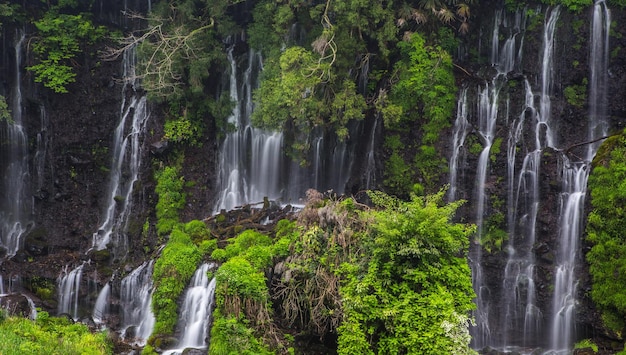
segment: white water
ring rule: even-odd
[[[477,116],[473,125],[479,136],[483,147],[477,164],[474,196],[479,239],[491,240],[483,218],[491,213],[488,209],[488,183],[487,178],[490,161],[490,151],[495,139],[495,124],[499,115],[509,127],[507,154],[507,173],[506,182],[508,187],[506,219],[508,227],[508,241],[503,245],[508,257],[502,273],[501,285],[496,286],[493,280],[484,280],[482,247],[474,247],[470,255],[477,308],[475,312],[476,326],[472,330],[473,340],[472,344],[476,349],[488,346],[503,348],[534,345],[542,336],[543,312],[537,305],[537,293],[535,282],[537,269],[533,249],[536,239],[537,216],[540,202],[539,185],[541,158],[544,148],[554,148],[556,143],[550,124],[554,46],[554,34],[560,11],[558,7],[546,12],[540,61],[541,74],[538,91],[534,93],[528,80],[523,81],[525,97],[524,107],[510,107],[508,95],[509,82],[506,74],[521,69],[523,38],[526,10],[506,15],[499,11],[496,12],[492,36],[491,62],[497,72],[493,80],[477,91]],[[456,175],[458,156],[456,150],[463,144],[453,141],[453,158],[451,162],[451,178],[457,179]],[[524,143],[530,145],[527,152],[519,151],[523,146],[524,129],[530,125],[534,131],[530,136],[534,140]],[[457,132],[462,132],[464,120],[457,118],[454,140],[458,140]],[[518,333],[520,338],[509,339],[509,334]],[[463,110],[460,98],[458,110],[462,116]],[[495,292],[489,287],[490,283],[497,287]],[[522,158],[521,164],[517,161],[519,152]],[[451,184],[456,194],[456,188],[452,179]]]
[[[220,152],[219,178],[218,185],[221,192],[214,212],[218,212],[223,209],[230,210],[245,203],[262,201],[265,196],[275,199],[280,197],[279,185],[280,167],[282,151],[282,133],[265,131],[251,126],[250,118],[253,108],[252,91],[257,85],[256,79],[262,67],[261,55],[257,52],[250,51],[248,57],[248,65],[241,79],[240,84],[237,64],[233,55],[234,47],[231,47],[226,55],[230,64],[229,91],[230,99],[236,104],[227,121],[237,129],[227,135],[221,147]]]
[[[575,272],[578,254],[580,250],[579,241],[582,235],[584,206],[591,161],[595,155],[601,142],[588,145],[586,157],[582,161],[572,162],[566,155],[563,158],[561,204],[560,221],[559,244],[556,261],[554,292],[552,310],[551,348],[556,353],[567,353],[571,348],[574,341],[574,331],[577,281]],[[595,3],[591,28],[589,107],[588,141],[596,140],[607,135],[608,129],[607,110],[608,100],[607,96],[609,44],[610,13],[604,1],[600,0]]]
[[[462,153],[461,148],[464,147],[466,137],[470,127],[468,120],[468,104],[467,95],[468,87],[462,88],[457,101],[457,110],[456,119],[454,125],[454,129],[452,143],[452,154],[450,160],[450,185],[448,195],[448,201],[451,202],[457,200],[458,168]]]
[[[96,324],[100,324],[104,323],[105,319],[109,312],[110,299],[111,289],[110,285],[108,281],[99,293],[95,303],[94,308],[92,312],[92,318]]]
[[[287,157],[284,148],[284,137],[282,133],[260,129],[253,126],[250,119],[254,106],[251,93],[258,86],[257,79],[262,67],[262,58],[258,52],[250,51],[247,58],[246,68],[241,75],[233,53],[234,46],[228,50],[227,56],[230,66],[228,86],[230,98],[236,104],[227,121],[236,128],[233,132],[227,134],[220,148],[218,191],[220,191],[213,213],[234,208],[249,203],[263,202],[264,197],[284,203],[300,203],[307,189],[314,188],[322,191],[333,190],[338,193],[342,193],[350,175],[352,164],[351,154],[345,142],[337,142],[334,137],[330,137],[321,129],[315,129],[308,139],[312,148],[307,157],[308,166],[303,166]]]
[[[4,167],[3,176],[3,189],[0,201],[0,246],[6,248],[8,257],[13,257],[21,247],[22,237],[32,224],[30,218],[32,213],[33,199],[32,195],[29,191],[30,176],[28,162],[28,138],[22,120],[22,106],[21,77],[23,47],[25,35],[20,32],[15,47],[15,79],[10,107],[12,121],[0,123],[0,141],[9,143],[6,150],[0,153],[0,166]]]
[[[208,345],[206,341],[209,331],[209,327],[216,283],[215,277],[209,281],[207,273],[215,265],[206,263],[197,269],[186,291],[184,300],[182,304],[179,319],[180,339],[176,349],[167,351],[162,354],[181,354],[187,348],[205,349]]]
[[[132,340],[134,344],[144,345],[147,339],[151,334],[154,327],[155,321],[154,315],[151,309],[152,295],[153,288],[152,275],[154,260],[145,262],[134,270],[121,281],[120,299],[122,314],[122,337],[128,340]],[[130,327],[134,327],[134,336],[130,339],[130,335],[126,335]]]
[[[58,306],[57,310],[58,314],[66,313],[70,315],[74,320],[78,319],[80,285],[84,263],[70,271],[66,265],[57,280],[58,298]]]
[[[101,250],[112,246],[115,253],[122,257],[126,255],[128,246],[127,231],[128,217],[131,211],[133,187],[138,177],[141,153],[140,148],[141,144],[140,140],[149,114],[147,108],[147,100],[144,94],[136,93],[137,85],[135,71],[135,64],[136,54],[134,48],[124,52],[122,64],[124,83],[122,90],[122,102],[119,115],[120,119],[114,133],[112,152],[112,159],[106,196],[107,206],[101,218],[103,222],[93,236],[93,248]],[[128,103],[126,99],[126,95],[129,90],[133,90]]]

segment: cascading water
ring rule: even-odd
[[[465,139],[469,130],[470,125],[467,119],[468,113],[467,86],[461,89],[457,103],[457,110],[456,119],[454,125],[454,129],[452,143],[452,155],[450,159],[450,177],[448,197],[448,201],[455,201],[457,198],[457,189],[458,167],[462,152],[461,149],[465,143]]]
[[[22,237],[32,224],[30,218],[32,213],[33,199],[29,191],[28,138],[22,120],[22,106],[21,71],[23,47],[25,37],[24,33],[17,33],[18,39],[15,44],[15,83],[12,91],[11,110],[11,121],[2,122],[0,126],[0,139],[4,142],[8,142],[7,149],[0,152],[0,165],[5,169],[2,173],[3,181],[3,189],[0,201],[0,247],[5,248],[7,257],[14,256],[21,246]]]
[[[591,168],[590,164],[597,151],[599,144],[599,139],[607,135],[608,129],[607,109],[608,101],[607,95],[609,46],[610,13],[604,1],[600,0],[594,4],[590,41],[591,45],[590,55],[589,116],[588,141],[593,143],[589,144],[584,160],[576,162],[571,161],[566,155],[563,156],[562,185],[559,240],[559,245],[556,257],[556,266],[552,313],[551,346],[553,353],[569,353],[573,342],[575,317],[576,294],[577,281],[575,272],[583,223],[583,212],[589,173]]]
[[[98,294],[92,313],[92,318],[96,324],[102,324],[109,312],[110,299],[111,290],[110,283],[107,282],[100,292]]]
[[[181,354],[187,348],[207,348],[207,344],[206,339],[208,335],[210,321],[216,283],[216,278],[209,280],[207,274],[209,270],[215,266],[214,264],[204,263],[196,271],[185,294],[184,300],[182,304],[179,319],[180,337],[179,343],[176,350],[170,350],[163,353],[164,355],[175,354]]]
[[[244,73],[241,84],[239,84],[237,65],[233,54],[234,46],[228,49],[227,57],[230,64],[229,91],[230,97],[235,104],[232,114],[228,117],[228,123],[234,126],[235,130],[227,135],[221,147],[218,185],[221,191],[215,212],[232,209],[237,206],[250,202],[260,202],[266,196],[272,199],[280,198],[279,183],[280,165],[282,158],[282,134],[278,132],[269,132],[251,126],[250,117],[253,108],[252,97],[252,91],[256,86],[256,80],[259,72],[262,68],[262,61],[259,52],[249,51],[248,66]]]
[[[496,128],[499,112],[500,101],[509,102],[500,97],[500,93],[507,82],[507,74],[515,69],[521,60],[521,53],[522,39],[520,34],[524,27],[523,11],[516,12],[512,18],[505,16],[502,11],[496,11],[492,36],[491,64],[496,70],[496,75],[491,81],[476,89],[477,105],[475,130],[482,144],[482,149],[477,163],[474,196],[476,210],[477,240],[480,244],[484,243],[483,239],[489,239],[485,232],[484,219],[486,211],[487,196],[486,185],[489,164],[491,160],[490,153],[495,140]],[[470,260],[472,271],[473,286],[475,291],[477,308],[474,314],[476,322],[476,326],[472,328],[473,346],[479,348],[493,344],[495,340],[492,334],[497,327],[492,322],[491,318],[496,316],[492,310],[495,301],[493,293],[484,279],[482,260],[482,249],[480,245],[475,245],[470,253]],[[456,194],[456,175],[459,151],[464,142],[468,123],[466,110],[467,88],[464,88],[459,97],[458,107],[453,146],[453,159],[451,159],[451,181],[452,193]],[[506,31],[506,38],[502,46],[500,46],[501,29]],[[507,111],[503,116],[509,116]],[[456,198],[450,195],[451,199]]]
[[[313,188],[324,191],[331,189],[338,193],[342,193],[350,175],[352,161],[350,152],[345,142],[337,142],[335,138],[327,135],[320,129],[314,131],[309,138],[312,148],[308,157],[309,165],[304,167],[287,157],[284,151],[284,138],[282,132],[273,132],[253,127],[250,119],[254,106],[252,99],[252,92],[257,86],[258,73],[263,67],[260,53],[251,50],[248,54],[246,71],[242,75],[238,75],[238,66],[233,52],[235,47],[231,45],[226,56],[230,64],[229,87],[231,100],[236,104],[228,121],[236,129],[227,135],[220,149],[218,191],[221,191],[214,212],[232,209],[243,204],[261,202],[264,197],[286,203],[294,203],[304,196],[306,189]]]
[[[57,280],[58,296],[58,314],[69,314],[74,320],[78,319],[79,303],[79,297],[80,285],[84,264],[82,264],[69,272],[67,265]]]
[[[136,57],[135,48],[124,51],[122,63],[124,83],[122,90],[123,99],[120,109],[120,119],[114,133],[112,152],[112,160],[106,197],[107,206],[102,217],[103,221],[97,232],[93,236],[93,248],[100,250],[107,248],[111,244],[116,255],[123,257],[127,252],[127,222],[132,206],[132,196],[134,183],[137,181],[140,164],[141,153],[140,149],[143,130],[149,115],[147,108],[147,100],[145,95],[136,91],[138,84],[135,73],[135,61]],[[125,99],[129,90],[132,90],[129,102]]]
[[[132,339],[136,344],[143,345],[152,332],[155,322],[155,318],[151,308],[153,287],[152,276],[154,261],[152,260],[144,263],[135,269],[121,281],[120,299],[121,305],[123,330],[122,337],[127,339]],[[131,334],[131,326],[133,330]]]

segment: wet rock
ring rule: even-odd
[[[48,247],[46,241],[45,242],[47,231],[43,228],[36,228],[28,234],[25,238],[24,243],[24,248],[29,255],[33,256],[42,256],[48,254]]]
[[[182,355],[205,355],[208,353],[207,349],[189,348],[187,348],[183,350]]]
[[[6,295],[0,296],[0,308],[7,310],[8,314],[12,316],[16,316],[28,318],[31,315],[32,309],[31,305],[27,297],[21,294],[10,294]]]
[[[166,140],[162,140],[151,144],[150,149],[151,153],[156,156],[162,156],[166,154],[169,150],[170,146],[168,141]]]

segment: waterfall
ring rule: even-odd
[[[376,189],[376,162],[375,153],[376,143],[376,134],[378,127],[381,123],[383,117],[379,114],[374,121],[369,137],[369,140],[367,144],[366,163],[365,171],[364,176],[365,183],[364,185],[365,189]]]
[[[489,240],[490,236],[486,234],[484,218],[487,212],[487,195],[486,186],[491,150],[495,140],[497,119],[500,114],[508,123],[508,110],[501,115],[499,108],[501,101],[506,102],[508,107],[508,98],[499,95],[507,83],[507,74],[520,66],[523,41],[522,31],[525,27],[525,10],[518,10],[511,19],[498,9],[495,14],[495,18],[491,38],[492,47],[490,60],[492,65],[496,70],[496,74],[491,81],[476,89],[477,95],[476,111],[474,115],[476,132],[482,144],[482,148],[477,165],[474,192],[477,232],[477,243],[471,249],[469,256],[477,308],[474,313],[476,324],[471,330],[472,336],[472,347],[481,348],[499,343],[503,339],[495,339],[496,330],[501,333],[500,324],[494,323],[493,318],[499,316],[494,308],[497,301],[496,296],[484,276],[483,263],[483,242]],[[455,127],[451,165],[451,191],[450,200],[456,199],[456,185],[459,148],[463,145],[466,138],[468,115],[466,105],[462,100],[467,100],[467,88],[463,88],[459,97]],[[500,36],[504,38],[502,45]]]
[[[33,200],[28,188],[30,179],[28,163],[28,138],[22,120],[22,112],[21,71],[23,47],[25,36],[21,31],[15,44],[15,79],[10,108],[12,121],[8,122],[0,122],[0,141],[9,143],[7,149],[2,151],[0,155],[0,165],[5,169],[2,173],[3,181],[3,189],[0,201],[0,246],[6,249],[8,258],[14,256],[21,246],[22,242],[21,238],[31,226],[30,216],[32,212]]]
[[[320,129],[315,129],[308,138],[312,148],[307,157],[308,166],[303,166],[287,157],[284,148],[284,136],[282,132],[267,131],[253,126],[250,119],[254,106],[252,92],[258,85],[258,75],[263,68],[261,55],[257,51],[250,50],[247,57],[246,68],[242,74],[239,73],[233,45],[228,49],[227,56],[230,70],[228,80],[230,100],[236,104],[227,122],[234,127],[234,131],[227,134],[220,147],[219,170],[217,186],[219,193],[214,213],[224,210],[229,210],[247,203],[261,202],[266,197],[286,203],[298,202],[310,187],[321,191],[332,190],[341,194],[350,175],[352,164],[352,155],[346,142],[337,142],[336,138]]]
[[[96,324],[102,324],[109,311],[109,299],[111,292],[111,288],[108,281],[99,293],[95,303],[94,308],[92,312],[92,317]]]
[[[470,126],[467,118],[468,116],[468,107],[467,92],[468,88],[466,87],[461,89],[457,103],[456,119],[454,124],[454,128],[452,142],[452,153],[449,164],[450,174],[450,185],[448,195],[448,201],[452,202],[456,200],[457,187],[458,169],[459,161],[461,153],[461,149],[463,146]]]
[[[563,156],[562,183],[560,218],[559,245],[556,257],[556,263],[552,312],[551,347],[555,353],[568,353],[574,340],[575,311],[577,282],[575,272],[580,239],[582,235],[584,206],[589,173],[591,168],[590,164],[598,149],[600,142],[589,144],[584,160],[577,162],[572,162],[567,156]],[[607,106],[608,69],[610,13],[604,1],[600,0],[594,4],[590,40],[590,71],[588,141],[593,141],[606,136],[608,131]]]
[[[122,322],[123,326],[122,337],[126,339],[131,338],[137,344],[144,345],[147,339],[151,334],[155,323],[155,319],[151,309],[153,284],[152,279],[152,272],[155,261],[151,260],[144,263],[135,269],[121,281],[120,299],[122,312]],[[131,327],[134,329],[131,333]]]
[[[107,248],[111,242],[114,248],[113,252],[125,256],[128,244],[127,235],[127,222],[132,206],[132,199],[133,187],[138,177],[141,153],[140,149],[143,130],[149,114],[147,108],[147,100],[145,95],[136,91],[138,84],[135,73],[135,62],[136,54],[134,48],[124,52],[122,64],[124,83],[122,90],[123,99],[120,109],[120,119],[114,133],[112,152],[112,159],[106,196],[107,207],[102,216],[103,221],[98,230],[93,236],[93,248],[100,250]],[[126,95],[129,90],[132,90],[129,102],[127,102]]]
[[[0,275],[0,295],[1,295],[5,294],[3,278],[2,279],[2,275]]]
[[[78,320],[79,296],[80,286],[84,263],[68,272],[67,264],[57,279],[58,297],[58,314],[61,314],[65,313],[70,315],[74,320]]]
[[[234,45],[228,49],[227,57],[230,65],[229,86],[230,99],[236,104],[227,122],[235,127],[234,131],[228,134],[221,146],[220,153],[219,176],[218,186],[221,191],[215,212],[223,209],[228,210],[245,203],[262,201],[265,196],[275,199],[280,197],[279,182],[283,139],[281,133],[262,130],[252,126],[250,120],[253,107],[252,98],[252,91],[257,85],[258,72],[262,69],[262,61],[259,53],[251,50],[248,56],[248,65],[240,81],[237,64],[233,55]]]
[[[533,249],[536,239],[536,225],[540,202],[539,183],[541,160],[544,148],[555,148],[556,142],[550,124],[554,45],[554,35],[560,11],[558,6],[546,13],[540,62],[541,72],[539,92],[534,92],[527,79],[513,84],[523,82],[524,104],[520,114],[515,113],[516,107],[511,108],[508,94],[509,86],[508,73],[521,69],[523,38],[526,10],[519,10],[514,14],[505,14],[501,11],[496,11],[493,31],[491,37],[492,48],[490,60],[497,73],[492,81],[477,89],[477,109],[475,130],[483,145],[478,159],[474,196],[478,239],[483,243],[494,243],[489,226],[483,217],[493,215],[488,210],[487,174],[490,161],[490,151],[494,143],[496,121],[500,115],[508,126],[507,171],[507,194],[506,215],[508,241],[504,247],[507,257],[500,279],[484,280],[483,248],[475,245],[470,252],[470,257],[477,308],[475,312],[476,326],[472,330],[474,348],[489,346],[503,347],[516,346],[535,346],[541,337],[541,328],[544,321],[544,313],[537,305],[537,292],[535,284],[537,268]],[[520,164],[517,160],[518,150],[523,147],[524,128],[531,125],[534,147],[528,147]],[[451,178],[456,179],[457,147],[462,143],[453,141],[453,150],[451,162]],[[458,141],[462,123],[463,107],[459,104],[457,110],[458,132],[456,126],[454,139]],[[507,109],[500,111],[500,106]],[[455,186],[452,179],[451,186]]]
[[[209,282],[207,272],[216,265],[205,263],[198,268],[195,273],[186,292],[181,308],[179,320],[180,336],[179,343],[176,350],[170,350],[163,353],[164,355],[175,354],[182,354],[185,348],[207,348],[207,344],[206,339],[208,335],[212,308],[214,299],[214,293],[216,285],[216,279],[212,278]]]

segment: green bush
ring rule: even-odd
[[[75,56],[82,52],[81,45],[93,43],[98,40],[103,38],[107,30],[102,26],[96,28],[86,14],[73,15],[60,13],[54,9],[46,12],[42,18],[34,22],[38,35],[33,42],[32,49],[40,63],[27,67],[27,70],[34,72],[36,82],[41,82],[47,87],[58,93],[67,93],[67,85],[75,81],[76,74],[71,64]]]
[[[174,229],[179,222],[179,214],[185,205],[186,196],[183,191],[184,183],[184,178],[179,176],[179,168],[168,166],[155,173],[157,183],[155,190],[158,196],[158,201],[156,205],[157,225],[157,233],[161,236],[165,235]]]
[[[91,333],[87,326],[77,323],[72,323],[66,318],[49,317],[47,313],[40,311],[35,321],[19,317],[9,317],[0,323],[0,353],[5,355],[42,354],[58,355],[65,354],[84,354],[88,355],[105,354],[112,354],[112,345],[108,340],[106,332]]]
[[[165,246],[155,264],[153,273],[154,287],[152,307],[156,318],[156,322],[153,334],[160,335],[173,333],[177,320],[177,301],[189,282],[202,258],[202,254],[198,248],[192,241],[189,235],[177,228],[171,232],[169,241]]]
[[[364,259],[352,267],[342,267],[342,275],[345,279],[341,288],[344,318],[338,329],[338,354],[474,354],[469,347],[469,312],[474,308],[470,269],[466,259],[469,237],[475,228],[471,226],[451,223],[451,219],[459,204],[442,205],[443,193],[423,198],[415,196],[407,203],[381,193],[373,192],[369,196],[380,209],[372,210],[363,214],[364,221],[370,221],[371,230],[363,246]]]
[[[626,276],[626,247],[624,233],[626,226],[626,132],[606,140],[601,146],[593,162],[594,167],[590,175],[588,184],[591,196],[591,203],[592,209],[587,218],[587,240],[592,246],[586,257],[589,263],[592,280],[591,296],[601,313],[606,326],[615,332],[622,333],[626,330]]]
[[[211,355],[265,355],[274,354],[266,346],[255,337],[254,330],[245,323],[231,316],[223,317],[219,309],[216,309],[213,314],[214,319],[211,331],[211,339],[209,353]]]

